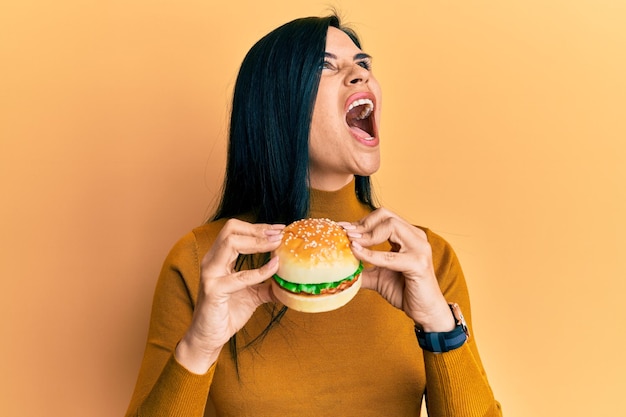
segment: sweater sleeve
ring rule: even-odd
[[[199,281],[199,268],[198,245],[193,232],[184,237],[173,247],[165,261],[158,280],[154,295],[147,342],[136,386],[126,416],[146,416],[150,417],[163,416],[203,416],[209,389],[212,381],[215,365],[204,375],[198,375],[189,371],[176,361],[173,353],[178,342],[190,325]]]
[[[424,360],[426,372],[426,397],[428,413],[430,417],[501,417],[501,407],[494,397],[480,359],[475,339],[473,335],[469,295],[466,282],[458,259],[450,245],[442,238],[431,231],[426,230],[432,248],[435,271],[442,291],[447,301],[459,303],[470,330],[470,338],[462,347],[445,353],[435,353],[424,351]]]

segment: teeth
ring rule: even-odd
[[[359,99],[354,101],[349,105],[348,112],[354,108],[358,106],[365,106],[361,113],[357,116],[357,120],[361,120],[367,118],[372,112],[374,108],[374,105],[371,99]]]

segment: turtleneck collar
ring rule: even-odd
[[[355,179],[353,178],[351,182],[342,188],[336,191],[325,191],[313,189],[310,190],[310,217],[328,218],[335,221],[348,221],[352,222],[360,219],[372,211],[370,208],[358,200],[355,190]]]

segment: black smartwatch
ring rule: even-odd
[[[425,332],[416,325],[415,330],[419,346],[424,350],[436,353],[442,353],[459,348],[466,342],[470,335],[465,319],[458,304],[454,303],[449,303],[456,325],[454,329],[448,332]]]

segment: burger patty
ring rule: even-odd
[[[337,293],[341,291],[345,290],[353,285],[360,278],[360,274],[355,277],[355,278],[348,280],[343,281],[339,286],[332,288],[327,288],[320,290],[319,294],[311,294],[304,292],[296,293],[300,295],[310,296],[327,295]]]
[[[354,274],[341,280],[334,282],[330,282],[315,284],[301,284],[295,283],[285,280],[278,275],[274,275],[274,279],[282,289],[296,294],[313,296],[333,294],[345,290],[354,284],[360,277],[363,267],[361,262]]]

